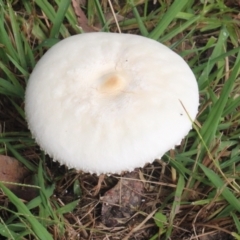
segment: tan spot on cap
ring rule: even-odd
[[[100,85],[100,89],[99,87],[100,92],[110,94],[114,94],[118,93],[124,89],[126,84],[126,83],[125,79],[121,76],[117,74],[112,74],[104,77]]]

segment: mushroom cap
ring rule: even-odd
[[[93,173],[118,173],[122,171],[130,171],[137,167],[142,167],[146,162],[151,162],[179,144],[192,127],[192,122],[195,118],[198,110],[199,98],[197,82],[190,68],[182,58],[167,47],[156,41],[140,36],[128,34],[106,33],[84,33],[67,38],[54,45],[38,62],[31,75],[26,89],[25,102],[26,119],[33,136],[43,150],[60,163],[81,170]]]

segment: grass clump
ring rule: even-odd
[[[239,76],[240,66],[239,30],[240,24],[239,13],[240,7],[238,1],[215,0],[211,1],[155,1],[151,0],[139,1],[135,0],[125,1],[90,0],[86,2],[65,0],[8,1],[0,0],[0,150],[0,154],[13,156],[25,165],[34,175],[34,186],[38,188],[37,194],[32,200],[24,202],[1,183],[0,234],[5,239],[175,239],[240,239],[239,175],[240,151],[239,139],[240,135],[240,80]],[[66,169],[51,161],[40,151],[32,139],[24,119],[24,91],[30,74],[36,63],[45,51],[61,39],[86,31],[104,31],[117,32],[117,31],[139,34],[160,41],[179,53],[189,64],[195,74],[199,84],[200,96],[199,113],[193,129],[176,149],[168,153],[162,158],[140,170],[141,179],[145,186],[144,202],[133,218],[124,227],[108,228],[101,223],[100,216],[101,201],[99,196],[115,185],[120,176],[106,176],[98,195],[94,195],[94,188],[98,182],[97,176]]]

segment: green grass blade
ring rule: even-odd
[[[0,42],[3,46],[2,47],[4,51],[4,53],[7,53],[11,55],[14,59],[18,59],[18,55],[16,51],[11,42],[5,27],[4,24],[5,23],[4,16],[6,14],[4,10],[3,12],[3,8],[0,8],[0,33],[1,39],[0,37]]]
[[[44,211],[45,211],[43,218],[48,218],[46,217],[50,216],[54,218],[55,215],[49,202],[49,198],[46,196],[48,196],[46,190],[45,186],[45,182],[43,174],[42,162],[41,164],[41,161],[38,167],[38,180],[39,184],[41,191],[40,189],[40,194]]]
[[[21,88],[17,88],[19,87],[15,86],[8,81],[4,79],[0,78],[0,94],[2,94],[6,96],[10,96],[15,97],[23,98],[24,94],[25,93],[21,90],[24,90]]]
[[[28,77],[29,75],[29,74],[22,66],[18,64],[18,62],[9,55],[7,53],[7,55],[9,59],[14,65],[21,73],[24,77]]]
[[[238,97],[237,97],[231,100],[229,100],[229,104],[226,108],[223,113],[223,116],[225,116],[233,112],[234,112],[235,109],[240,106],[240,96]]]
[[[100,5],[99,0],[94,0],[97,12],[98,12],[98,14],[102,27],[103,25],[103,30],[107,32],[109,32],[109,29],[108,24],[105,18],[104,14],[102,10],[101,3]],[[88,4],[91,4],[91,2],[90,0]]]
[[[5,194],[7,195],[9,199],[15,206],[20,214],[22,214],[28,221],[28,223],[31,227],[36,235],[42,240],[53,240],[52,236],[50,234],[46,229],[31,213],[23,202],[14,194],[6,187],[0,182],[0,185]]]
[[[41,196],[37,196],[37,197],[33,199],[29,202],[27,204],[28,209],[30,210],[37,207],[42,203],[42,199]],[[45,188],[45,195],[48,200],[53,194],[55,189],[55,185],[54,184]]]
[[[233,193],[228,188],[223,181],[219,176],[219,175],[215,173],[215,172],[201,164],[199,164],[199,165],[210,181],[217,189],[221,190],[221,193],[222,195],[225,199],[236,211],[240,212],[240,208],[239,199],[237,199]]]
[[[11,82],[19,91],[19,94],[23,94],[24,92],[24,90],[20,83],[13,72],[12,72],[5,66],[3,62],[0,61],[0,68],[6,75],[7,80]]]
[[[202,89],[208,86],[209,86],[210,82],[208,81],[209,77],[209,75],[216,63],[217,64],[219,62],[224,61],[224,58],[220,59],[217,60],[219,61],[212,61],[210,60],[216,58],[220,55],[225,52],[225,48],[227,40],[229,35],[226,28],[224,27],[223,27],[220,32],[217,43],[216,44],[210,58],[209,59],[208,65],[206,67],[203,71],[198,80],[199,88]]]
[[[24,109],[15,102],[15,100],[9,97],[9,100],[15,108],[18,113],[22,118],[23,119],[25,119],[25,114]]]
[[[174,219],[176,215],[179,211],[181,202],[181,198],[185,184],[185,181],[183,176],[181,175],[179,175],[178,181],[176,189],[174,199],[174,203],[173,201],[172,207],[169,218],[169,226],[166,232],[166,239],[168,239],[171,235],[172,232]]]
[[[11,4],[8,4],[9,9],[10,19],[14,36],[14,38],[17,50],[19,62],[19,63],[25,70],[27,67],[27,65],[25,57],[25,53],[23,48],[23,44],[21,36],[19,27],[17,22],[16,15],[15,15],[11,6]]]
[[[240,69],[240,53],[239,53],[234,66],[232,70],[231,74],[229,78],[224,85],[220,96],[216,103],[212,106],[211,110],[201,129],[200,128],[200,133],[207,146],[208,146],[215,136],[220,122],[223,111],[226,106],[229,96],[233,88],[236,79],[239,73]],[[195,142],[192,146],[192,148],[196,148],[197,144],[197,142]],[[204,152],[203,150],[200,155],[203,156]]]
[[[70,4],[66,13],[65,16],[70,25],[74,30],[76,34],[82,33],[81,27],[78,26],[77,18],[73,9],[72,5]],[[62,1],[63,0],[56,0],[56,1],[58,5],[59,6]]]
[[[55,11],[53,7],[48,1],[44,0],[35,0],[35,1],[40,8],[53,23],[54,21],[55,15],[56,15]]]
[[[240,232],[240,222],[238,217],[235,213],[231,212],[231,215],[233,219],[238,232],[239,234]]]
[[[56,13],[53,6],[48,1],[44,0],[35,0],[36,4],[39,6],[49,19],[53,24],[55,22],[56,14]],[[61,25],[60,28],[60,32],[61,34],[64,38],[69,36],[70,35],[67,29],[64,25]],[[57,24],[59,24],[58,22],[56,25],[56,30],[57,28]],[[61,2],[64,4],[63,2],[65,1]],[[70,0],[66,0],[68,1]]]
[[[56,224],[58,225],[58,229],[61,234],[65,233],[64,232],[64,227],[63,223],[60,222],[59,218],[56,214],[57,212],[53,209],[48,196],[48,193],[45,186],[45,181],[43,169],[42,164],[42,162],[40,162],[38,169],[38,179],[39,185],[41,189],[40,190],[41,201],[42,201],[40,205],[39,204],[40,210],[39,214],[43,220],[49,218],[50,215],[51,217],[55,223]]]
[[[61,214],[61,215],[67,213],[72,212],[78,204],[79,202],[79,200],[76,200],[72,202],[67,204],[62,207],[57,209],[56,213]]]
[[[27,78],[28,80],[29,74],[29,70],[32,70],[34,67],[36,63],[35,62],[34,54],[32,48],[32,46],[31,46],[26,38],[22,32],[22,37],[24,44],[26,54],[27,68],[27,74],[28,72],[27,76],[25,73],[26,78],[25,79],[25,83]]]
[[[28,159],[26,159],[19,153],[14,148],[10,143],[5,143],[5,144],[7,148],[13,155],[13,156],[26,166],[28,169],[34,172],[36,171],[36,166],[34,165],[29,161],[26,160]]]
[[[22,0],[22,2],[28,14],[31,14],[32,10],[31,2],[28,0]]]
[[[188,28],[194,23],[200,19],[200,16],[195,16],[193,17],[181,25],[176,27],[176,28],[169,33],[165,35],[160,38],[160,42],[165,42],[171,39],[177,35],[177,34],[181,33]]]
[[[65,17],[65,15],[71,2],[71,0],[62,0],[59,5],[59,7],[54,19],[52,28],[50,34],[50,38],[58,38],[59,33],[60,29],[61,26]]]
[[[7,237],[5,238],[12,239],[17,239],[18,235],[10,229],[9,228],[4,222],[1,217],[0,219],[2,223],[1,225],[0,223],[0,236]]]
[[[157,40],[162,35],[169,25],[180,11],[184,8],[188,1],[184,0],[180,0],[182,1],[174,1],[168,10],[164,15],[158,24],[157,27],[155,27],[153,31],[149,34],[149,38],[151,38]]]
[[[129,1],[131,8],[132,6],[133,12],[133,13],[137,21],[139,28],[140,31],[142,35],[147,37],[149,35],[148,31],[143,22],[137,9],[132,0]]]
[[[216,57],[214,58],[211,57],[208,61],[203,63],[198,66],[195,66],[193,70],[196,75],[200,75],[200,77],[199,76],[198,81],[201,76],[202,77],[201,75],[203,71],[206,72],[205,69],[209,68],[209,65],[215,64],[223,59],[227,57],[229,57],[235,54],[240,52],[240,47],[233,49],[227,52],[226,52],[219,54],[219,51]],[[200,90],[203,90],[204,88],[209,86],[210,82],[207,82],[205,87],[204,84],[204,83],[200,85]],[[207,81],[209,76],[209,73],[207,70],[208,73],[206,74],[205,75],[206,79],[203,81]],[[207,50],[208,48],[204,49]]]

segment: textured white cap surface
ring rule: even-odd
[[[184,109],[181,102],[193,121],[198,111],[199,99],[197,82],[191,70],[182,58],[165,46],[156,41],[138,35],[110,33],[85,33],[64,39],[51,48],[38,62],[30,77],[26,90],[25,103],[26,118],[33,136],[44,151],[61,163],[71,167],[93,173],[116,173],[126,170],[132,170],[137,167],[141,167],[148,162],[152,162],[155,158],[160,157],[168,150],[174,148],[191,129],[192,123]]]

